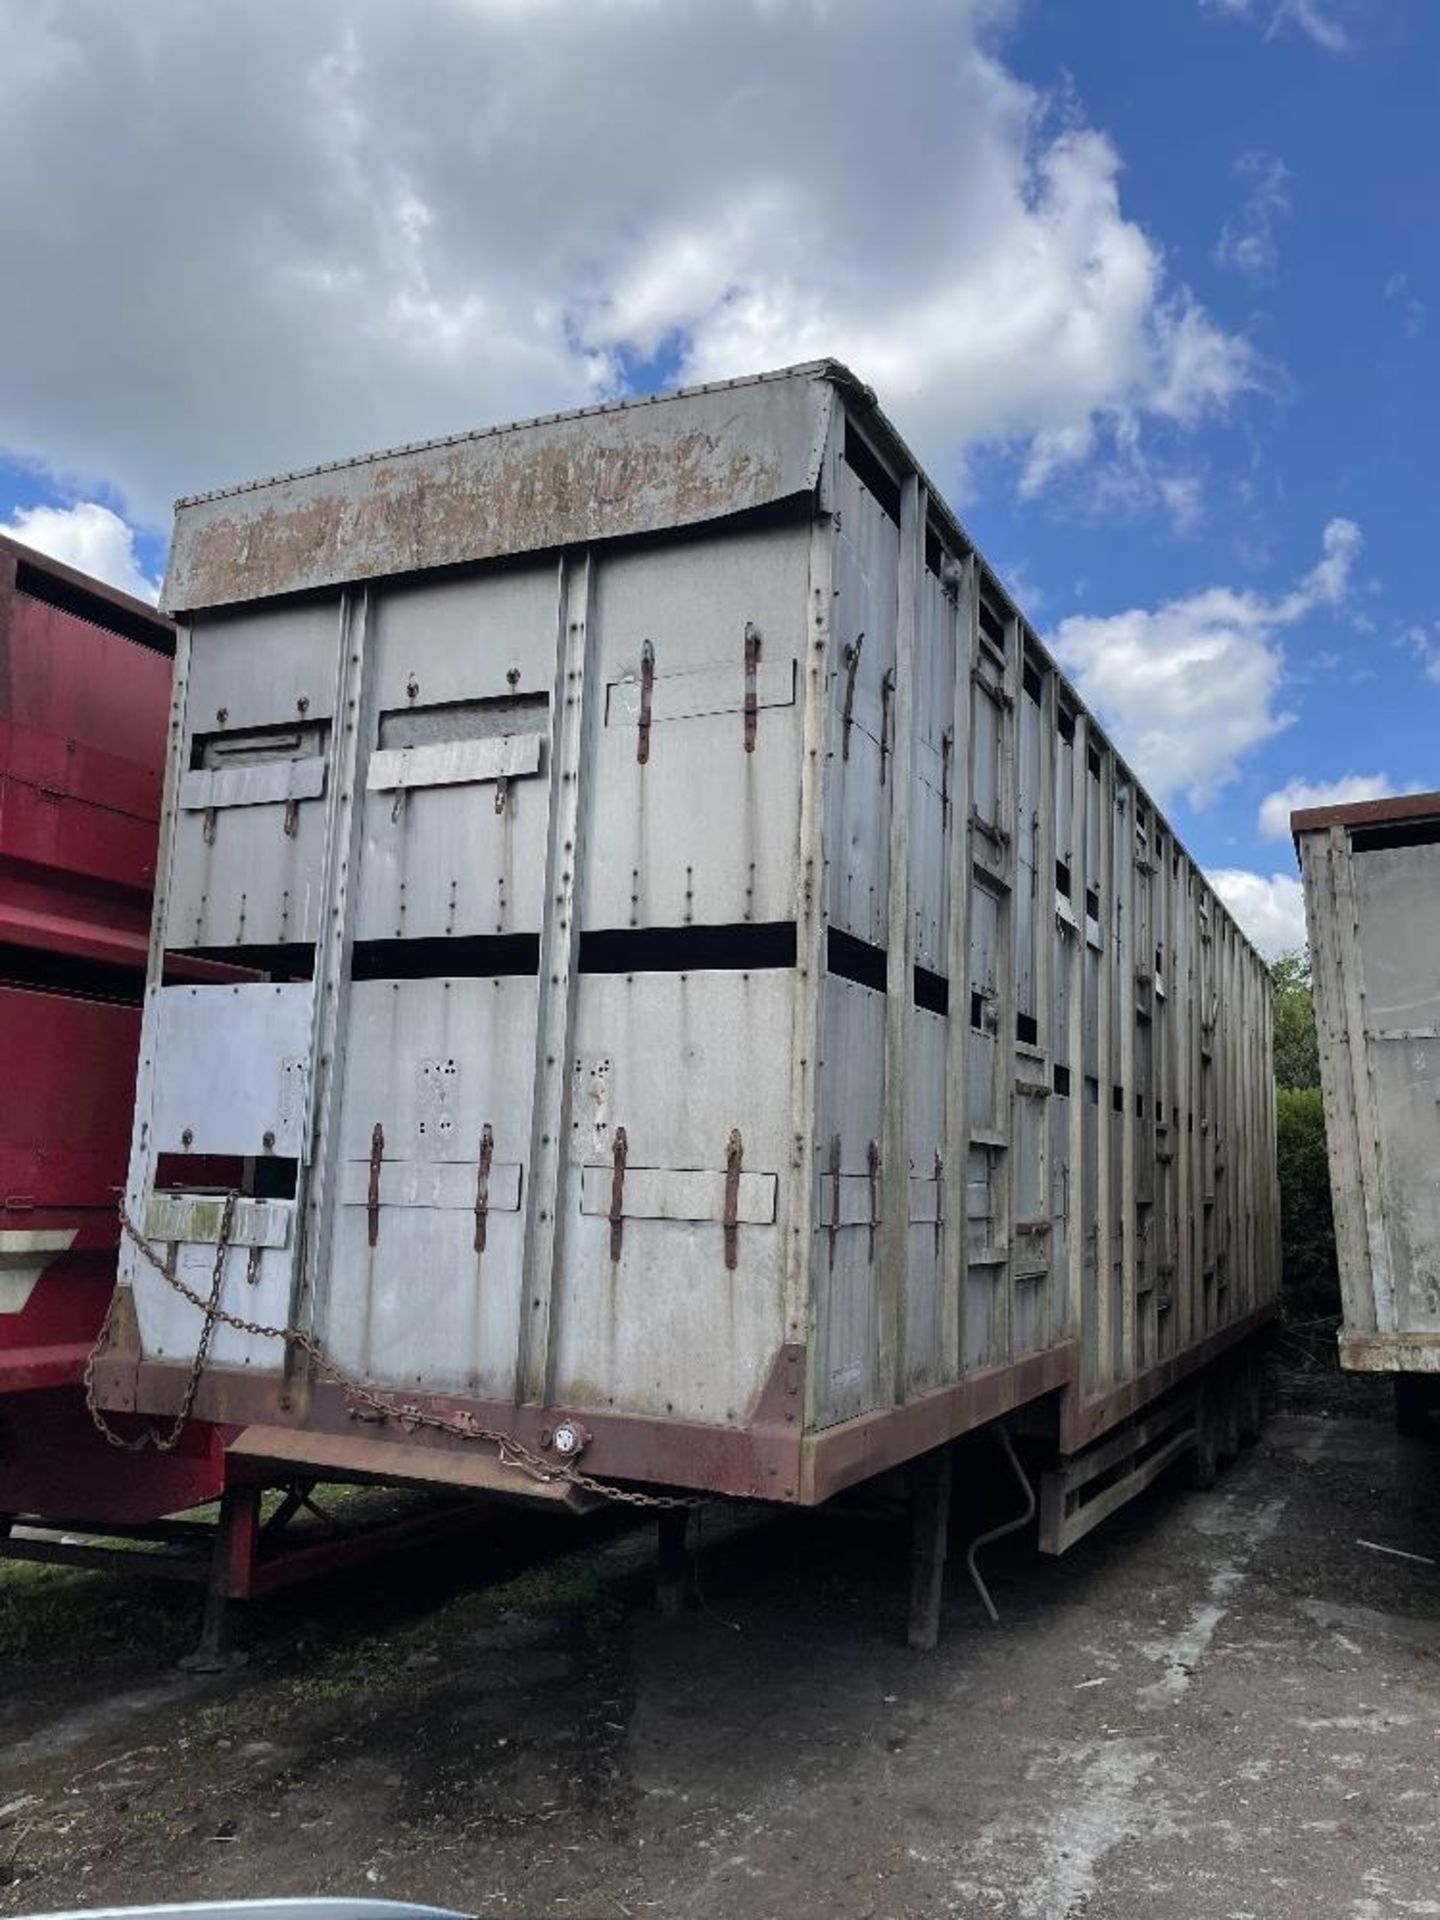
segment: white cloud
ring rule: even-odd
[[[36,506],[17,509],[2,531],[52,558],[95,577],[138,598],[153,602],[158,598],[159,582],[146,576],[135,550],[133,530],[116,513],[99,503],[83,501],[68,507]]]
[[[1194,806],[1204,806],[1235,774],[1248,751],[1291,723],[1278,704],[1285,671],[1279,634],[1321,608],[1338,606],[1348,593],[1350,573],[1363,541],[1354,522],[1336,517],[1323,530],[1321,559],[1288,592],[1276,597],[1216,585],[1151,610],[1136,608],[1111,616],[1072,615],[1060,623],[1053,640],[1056,653],[1151,793],[1162,802],[1183,791]]]
[[[1247,189],[1239,209],[1226,221],[1216,248],[1218,263],[1229,266],[1255,279],[1271,279],[1276,273],[1279,260],[1277,227],[1291,209],[1289,168],[1278,157],[1254,151],[1241,155],[1234,170]]]
[[[1159,242],[1124,213],[1115,145],[1007,70],[999,46],[1020,0],[914,0],[899,9],[808,0],[534,0],[413,0],[403,8],[332,0],[256,0],[244,9],[161,0],[71,9],[0,0],[0,228],[25,271],[25,299],[0,302],[0,445],[71,475],[102,476],[143,520],[162,524],[174,493],[595,398],[620,387],[637,357],[703,379],[834,352],[875,384],[943,485],[961,479],[965,449],[987,444],[1020,454],[1028,487],[1155,422],[1184,429],[1222,409],[1254,379],[1250,350],[1168,278]]]
[[[1302,883],[1295,876],[1282,873],[1264,874],[1238,869],[1209,870],[1205,876],[1255,947],[1268,959],[1305,946],[1307,940]]]
[[[1403,333],[1408,340],[1418,338],[1424,327],[1427,310],[1424,302],[1415,294],[1408,274],[1397,271],[1388,276],[1383,289],[1383,297],[1389,303],[1398,303]]]
[[[1287,840],[1290,836],[1290,815],[1294,810],[1354,803],[1396,794],[1423,790],[1417,783],[1398,784],[1385,772],[1372,775],[1348,774],[1331,781],[1312,782],[1297,778],[1266,795],[1261,802],[1257,819],[1258,830],[1264,839]]]
[[[1352,45],[1349,33],[1337,18],[1334,4],[1321,5],[1321,0],[1201,0],[1202,7],[1231,17],[1255,21],[1262,26],[1268,39],[1289,28],[1297,30],[1326,51],[1337,53],[1349,51]]]

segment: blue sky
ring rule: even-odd
[[[1436,477],[1440,10],[1431,0],[740,0],[722,8],[696,0],[327,0],[218,9],[199,0],[128,0],[124,8],[0,0],[0,236],[23,293],[0,310],[0,523],[142,592],[162,571],[169,501],[179,492],[677,379],[736,374],[833,351],[869,379],[1251,931],[1272,948],[1299,938],[1300,904],[1283,823],[1290,790],[1430,785],[1440,678],[1440,610],[1427,568]]]

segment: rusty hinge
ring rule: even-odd
[[[643,642],[641,658],[641,702],[638,726],[636,755],[638,763],[646,765],[649,757],[655,663],[654,647],[648,638]]]
[[[486,1249],[489,1199],[488,1187],[493,1161],[493,1128],[487,1121],[482,1127],[480,1141],[474,1211],[474,1251],[482,1254]]]
[[[833,1274],[841,1209],[841,1137],[837,1134],[832,1136],[830,1144],[828,1167],[832,1188],[832,1216],[829,1228],[829,1268]]]
[[[941,782],[942,832],[948,827],[951,801],[950,794],[950,781],[954,742],[954,727],[946,729],[942,734],[941,743]]]
[[[856,679],[865,635],[863,631],[858,634],[854,643],[845,645],[842,655],[846,670],[846,684],[842,710],[842,760],[848,762],[850,733],[852,724]]]
[[[752,622],[747,622],[744,631],[744,658],[745,680],[744,705],[744,746],[747,753],[754,752],[756,741],[758,706],[757,674],[761,650],[761,633]]]
[[[727,1144],[723,1223],[724,1227],[724,1256],[726,1269],[734,1271],[738,1261],[738,1212],[739,1188],[743,1157],[743,1141],[739,1129],[732,1129]]]
[[[367,1221],[368,1243],[371,1248],[377,1246],[379,1230],[381,1167],[384,1153],[384,1134],[382,1124],[378,1122],[373,1127],[370,1152],[367,1203]]]
[[[886,784],[888,755],[890,751],[889,741],[891,704],[896,684],[896,672],[892,666],[882,675],[881,690],[880,765],[880,783],[883,788]]]
[[[623,1243],[623,1205],[625,1172],[628,1153],[628,1142],[625,1128],[616,1127],[613,1144],[613,1169],[611,1201],[609,1216],[610,1232],[610,1258],[612,1262],[620,1260]]]
[[[286,837],[295,838],[298,832],[299,803],[297,798],[293,797],[286,800],[283,823],[283,831]]]
[[[879,1186],[880,1152],[878,1143],[872,1138],[867,1144],[867,1165],[869,1196],[868,1257],[870,1264],[874,1263],[877,1231],[879,1223]]]

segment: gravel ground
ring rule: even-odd
[[[386,1568],[340,1594],[313,1592],[257,1617],[252,1663],[217,1682],[174,1673],[194,1598],[119,1595],[104,1578],[5,1570],[9,1655],[0,1654],[0,1913],[164,1899],[351,1892],[437,1902],[497,1916],[965,1916],[1100,1920],[1440,1916],[1440,1445],[1397,1442],[1373,1400],[1304,1394],[1209,1494],[1160,1485],[1057,1563],[1019,1543],[990,1563],[1002,1624],[989,1626],[954,1557],[939,1652],[913,1656],[901,1646],[907,1542],[900,1514],[883,1506],[738,1525],[703,1553],[703,1604],[677,1622],[660,1620],[644,1598],[649,1533],[597,1541],[516,1579],[500,1557]]]

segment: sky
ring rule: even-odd
[[[1439,4],[1425,0],[523,0],[124,0],[0,0],[0,258],[0,528],[132,591],[155,596],[175,496],[407,441],[646,390],[835,355],[866,379],[1253,939],[1271,953],[1303,943],[1303,910],[1286,826],[1291,806],[1439,785],[1440,600],[1429,569],[1440,441]]]

